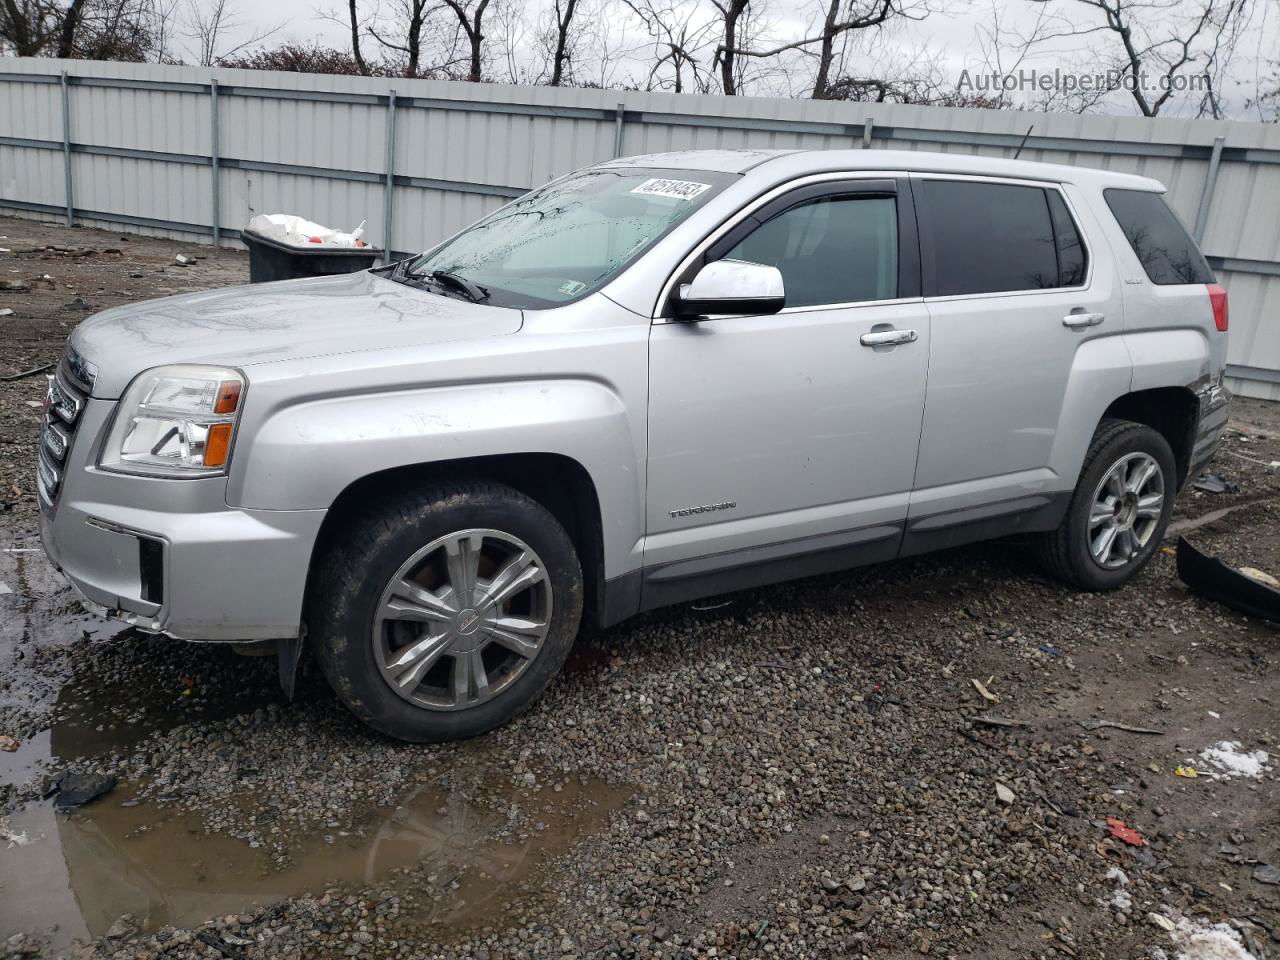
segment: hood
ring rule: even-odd
[[[71,335],[71,346],[98,368],[93,395],[116,399],[139,372],[155,366],[174,363],[211,363],[241,367],[302,357],[488,338],[516,333],[522,324],[521,310],[472,303],[409,287],[366,271],[341,276],[309,278],[199,292],[111,308],[82,322]]]

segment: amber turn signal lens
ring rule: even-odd
[[[225,466],[228,459],[233,426],[229,423],[219,423],[210,426],[206,440],[203,466],[208,467],[216,467]]]
[[[218,414],[228,414],[236,411],[241,393],[241,383],[237,381],[223,381],[219,385],[214,407],[214,412]]]

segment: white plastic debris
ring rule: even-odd
[[[8,847],[20,847],[28,844],[32,841],[27,834],[23,831],[14,830],[6,819],[0,817],[0,841],[4,841]]]
[[[369,246],[362,239],[365,220],[349,232],[341,232],[294,215],[282,214],[258,214],[251,219],[247,227],[250,232],[287,245],[301,247],[323,246],[327,247],[354,248]]]
[[[1270,769],[1269,763],[1270,757],[1266,751],[1260,750],[1245,752],[1238,741],[1222,741],[1200,753],[1199,758],[1217,771],[1213,776],[1226,779],[1238,777],[1261,779],[1264,772]]]
[[[6,582],[0,581],[0,595],[5,595],[13,593],[12,589],[11,589]]]
[[[1238,933],[1226,923],[1208,925],[1183,917],[1178,920],[1170,936],[1178,950],[1174,960],[1260,960],[1245,948]]]

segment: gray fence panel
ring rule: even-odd
[[[255,213],[289,211],[344,228],[365,220],[368,238],[382,243],[388,169],[392,170],[393,250],[423,249],[550,177],[609,157],[697,148],[888,148],[1011,157],[1031,126],[1022,154],[1025,159],[1098,167],[1154,177],[1168,185],[1170,202],[1187,223],[1203,226],[1205,248],[1232,296],[1232,382],[1242,394],[1280,398],[1280,127],[1221,121],[1141,118],[588,90],[571,90],[38,59],[0,59],[0,209],[43,218],[66,217],[61,75],[66,73],[75,222],[177,237],[212,239],[215,198],[223,242],[235,243],[239,231]],[[218,164],[214,173],[211,81],[218,81]],[[1211,196],[1205,193],[1216,139],[1223,141]],[[388,138],[388,100],[395,85],[395,138]]]

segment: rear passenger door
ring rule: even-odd
[[[1120,337],[1111,337],[1100,351],[1094,342],[1123,330],[1118,276],[1095,221],[1058,183],[919,174],[912,179],[921,231],[923,291],[932,323],[927,395],[915,481],[903,553],[913,553],[1016,531],[1053,526],[1074,484],[1079,463],[1058,447],[1064,405],[1082,356],[1100,374],[1094,390],[1111,381],[1127,390],[1130,365]]]

